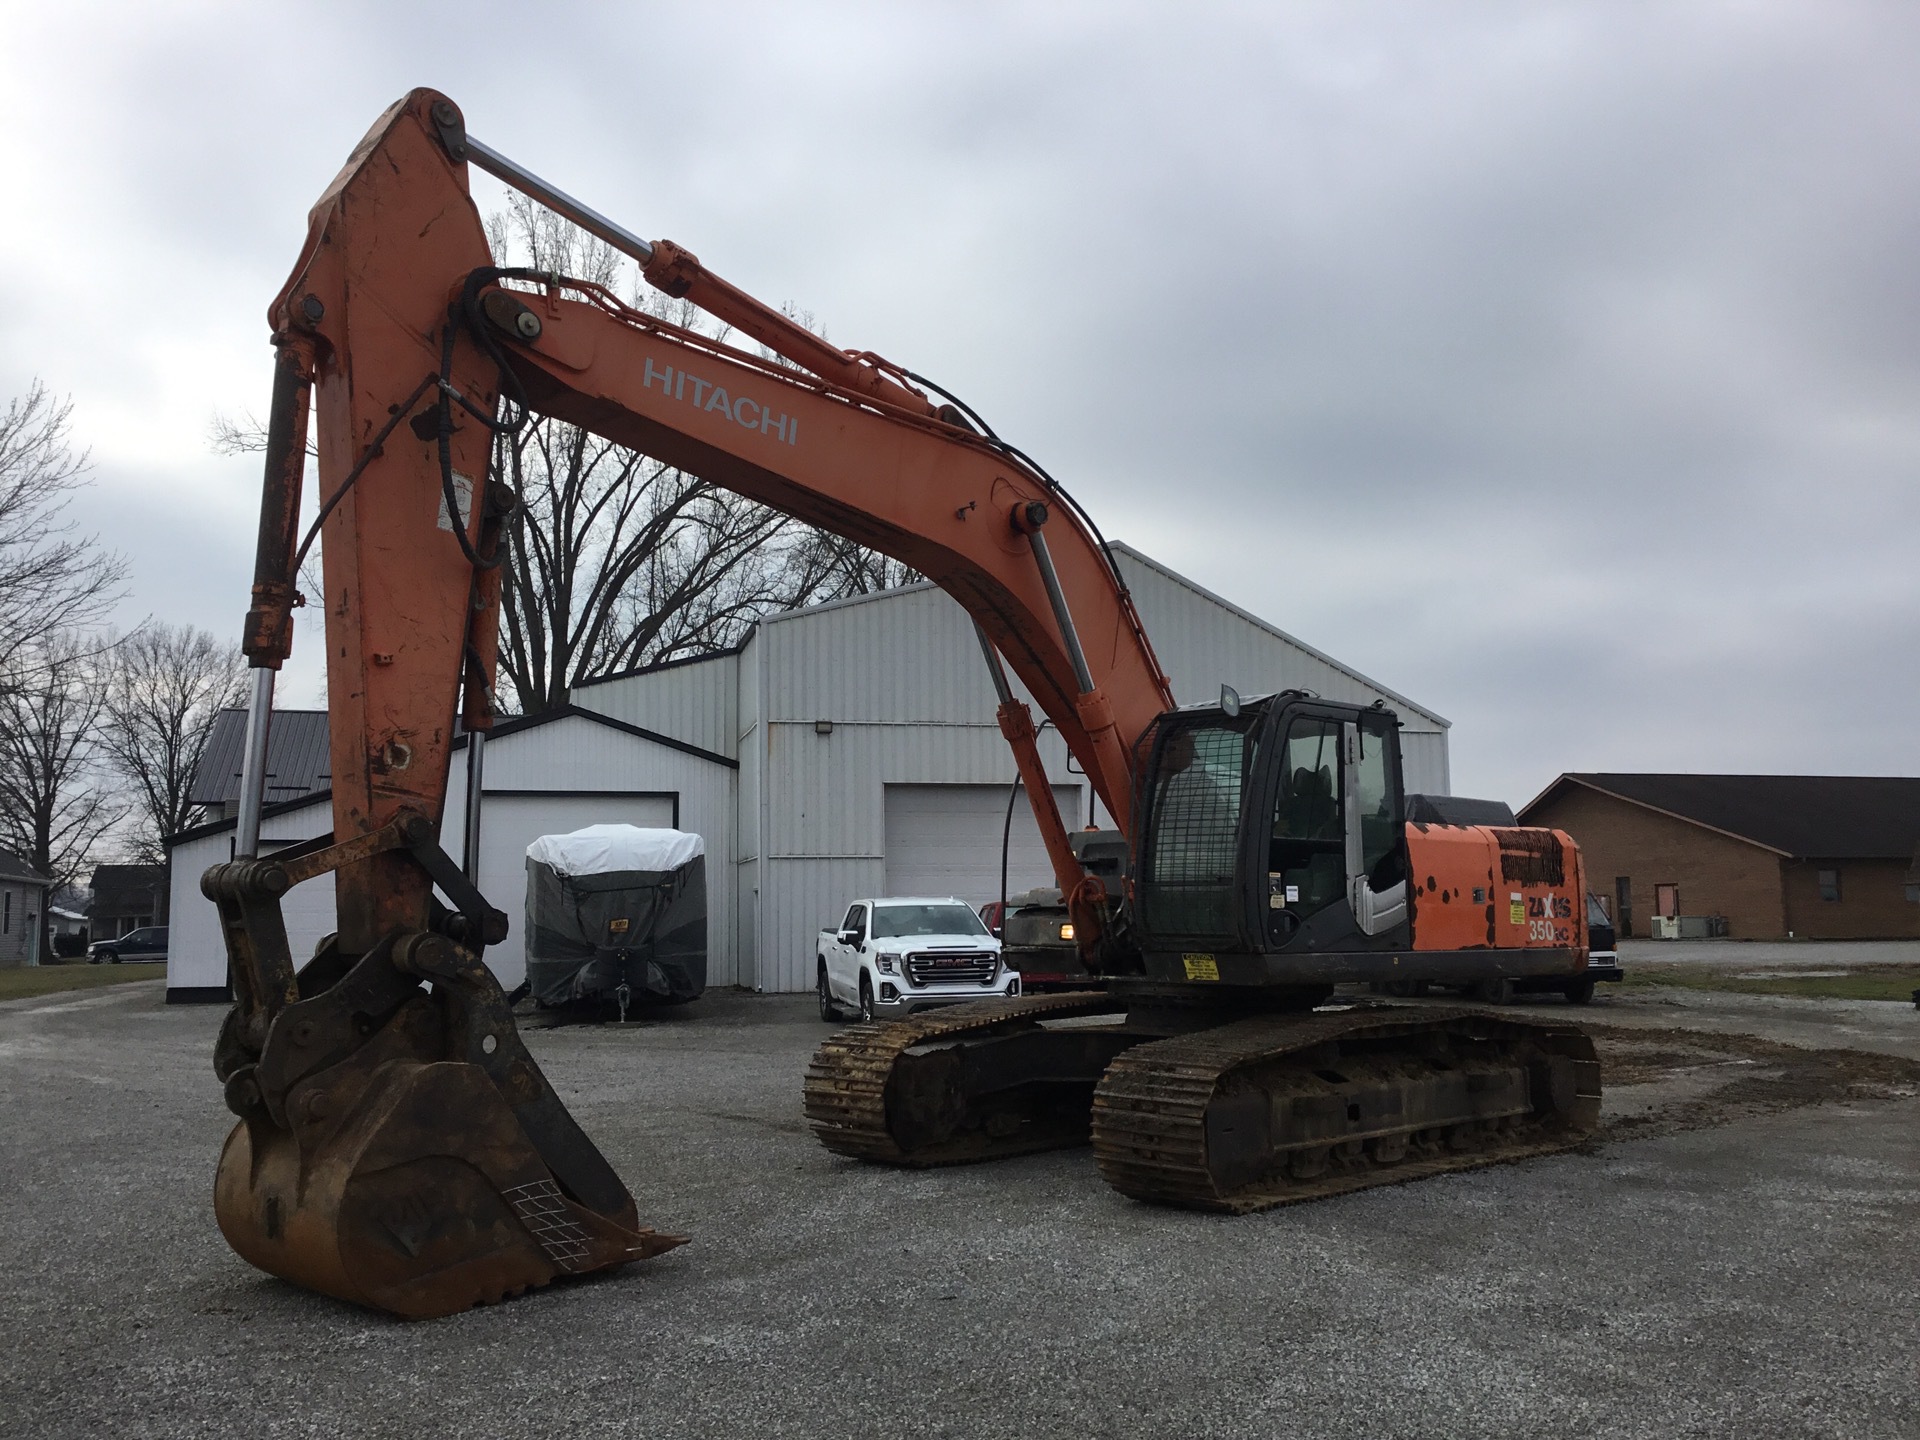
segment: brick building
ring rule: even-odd
[[[1724,916],[1729,936],[1753,939],[1920,938],[1920,888],[1909,881],[1920,842],[1920,778],[1567,773],[1519,811],[1521,824],[1557,827],[1570,833],[1583,849],[1588,887],[1603,898],[1623,935],[1648,936],[1651,916]]]

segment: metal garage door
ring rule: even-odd
[[[503,986],[512,990],[525,975],[524,920],[526,888],[525,851],[541,835],[565,833],[596,823],[622,823],[651,828],[672,828],[676,801],[669,795],[572,794],[555,796],[487,795],[482,807],[480,888],[490,903],[508,913],[511,928],[505,942],[487,951],[487,962]],[[454,836],[450,850],[457,857],[459,840]]]
[[[1001,847],[1009,790],[1007,786],[890,784],[885,787],[885,844],[886,890],[889,895],[956,895],[976,905],[999,898]],[[1023,793],[1015,804],[1008,860],[1008,893],[1056,883],[1031,809]],[[1081,791],[1078,786],[1055,786],[1056,801],[1069,828],[1079,825]]]

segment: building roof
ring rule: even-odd
[[[92,895],[88,913],[95,916],[121,916],[153,913],[167,880],[167,866],[158,864],[104,864],[95,867],[90,884]]]
[[[641,739],[735,770],[740,767],[737,760],[588,709],[567,704],[534,715],[501,719],[489,733],[491,739],[501,740],[569,718],[576,718]],[[262,812],[263,819],[286,814],[303,807],[331,799],[330,785],[302,794],[289,797],[270,794]],[[164,838],[163,844],[169,847],[236,827],[236,818],[224,817],[205,821]],[[301,714],[316,713],[320,722],[320,749],[324,755],[326,746],[325,712],[292,712]],[[468,737],[463,734],[454,739],[453,749],[464,749]]]
[[[1434,711],[1377,682],[1334,657],[1231,602],[1124,542],[1110,541],[1107,549],[1152,571],[1393,702],[1397,706],[1416,713],[1445,731],[1452,723]],[[935,582],[925,580],[768,614],[748,630],[749,637],[759,628],[868,604],[892,601],[942,588]],[[744,639],[739,645],[705,654],[681,657],[577,681],[574,689],[738,655],[746,648]]]
[[[1568,772],[1518,812],[1525,823],[1538,805],[1567,785],[1577,785],[1740,839],[1790,858],[1908,860],[1920,845],[1920,777],[1722,775]]]
[[[51,879],[37,870],[27,859],[10,850],[0,849],[0,879],[44,886],[51,886]]]
[[[326,711],[275,709],[269,731],[265,801],[270,804],[299,799],[329,787],[331,778]],[[238,803],[246,732],[247,710],[225,709],[216,716],[188,797],[194,804],[230,806]]]
[[[613,717],[591,709],[568,703],[531,715],[499,719],[489,733],[490,739],[502,739],[567,718],[577,718],[670,748],[731,769],[739,769],[739,760],[693,744]],[[452,748],[459,750],[465,747],[467,736],[463,733],[455,738]]]

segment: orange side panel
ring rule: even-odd
[[[1453,951],[1477,949],[1586,949],[1584,870],[1578,847],[1566,832],[1532,829],[1415,824],[1407,826],[1413,939],[1415,951]]]

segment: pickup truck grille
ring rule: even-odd
[[[916,987],[948,985],[982,985],[991,980],[997,967],[997,957],[989,952],[920,952],[907,955],[905,962],[906,976],[910,984]]]

